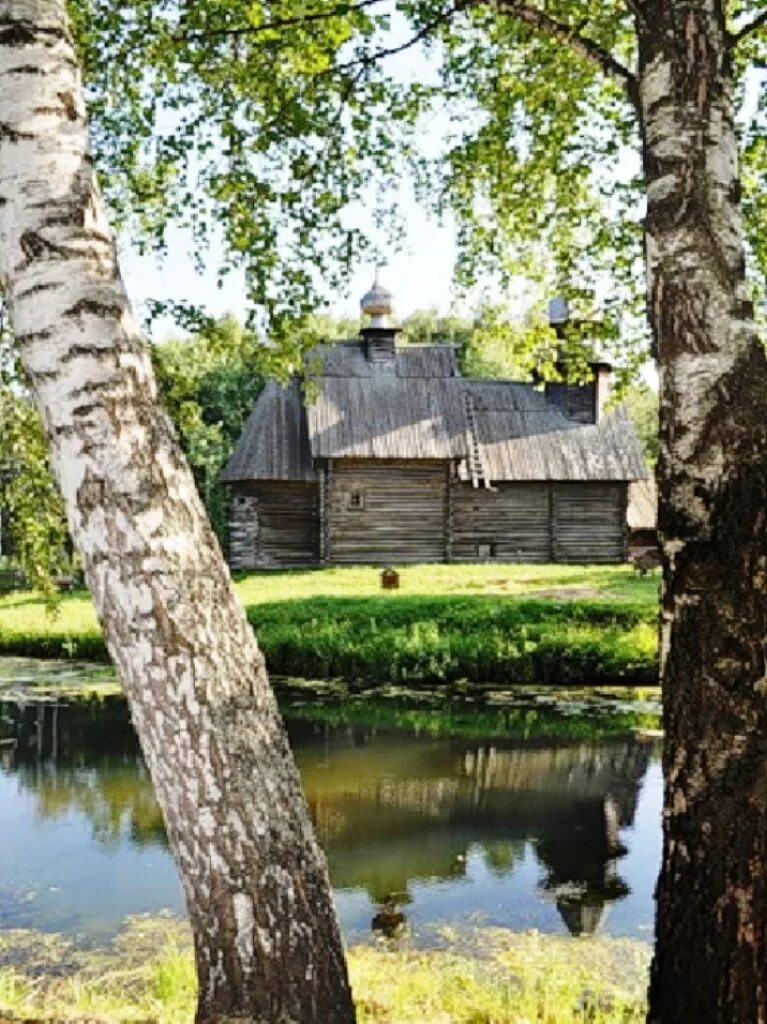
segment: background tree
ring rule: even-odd
[[[630,339],[626,360],[637,360],[648,340],[639,318],[645,303],[661,373],[660,524],[664,554],[662,671],[666,705],[666,801],[664,860],[659,892],[658,942],[651,993],[651,1020],[751,1022],[767,1016],[767,885],[764,668],[767,471],[767,369],[756,331],[754,300],[763,311],[767,254],[762,227],[767,189],[767,104],[744,102],[767,60],[766,14],[759,0],[385,0],[307,6],[301,2],[188,4],[91,1],[76,5],[97,123],[97,150],[114,206],[161,245],[164,222],[178,215],[201,237],[214,216],[224,227],[227,264],[244,266],[255,317],[270,318],[278,341],[290,314],[312,306],[320,280],[337,289],[342,269],[364,252],[364,240],[347,226],[349,204],[371,197],[366,183],[395,187],[409,162],[425,204],[453,215],[459,234],[458,280],[466,285],[489,272],[500,286],[541,263],[552,286],[568,294],[581,320],[603,308],[606,340]],[[394,57],[421,43],[432,58],[420,74],[388,74]],[[447,122],[443,146],[418,147],[424,118],[440,113]]]
[[[645,461],[649,467],[655,467],[658,459],[660,447],[659,432],[659,404],[657,391],[644,382],[640,382],[627,389],[622,397],[638,435],[643,451]]]
[[[229,493],[219,482],[219,477],[230,456],[264,383],[259,360],[259,342],[252,333],[244,330],[234,317],[228,316],[184,339],[166,341],[152,346],[152,358],[161,399],[177,429],[181,446],[191,466],[196,484],[212,526],[225,551],[228,543]]]
[[[72,572],[73,566],[63,503],[49,468],[49,455],[38,412],[34,405],[8,323],[5,307],[0,305],[0,554],[21,567],[29,583],[52,598],[55,592],[54,581],[57,574]]]

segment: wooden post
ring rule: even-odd
[[[326,545],[325,526],[327,514],[327,503],[326,486],[327,480],[326,467],[323,465],[318,467],[319,476],[318,491],[318,511],[319,521],[318,525],[319,555],[319,561],[321,566],[326,565]]]
[[[623,548],[623,560],[627,562],[629,553],[628,540],[628,527],[627,518],[629,489],[630,485],[626,483],[623,489],[621,500],[622,520]]]
[[[333,460],[328,458],[326,466],[324,484],[325,482],[325,520],[323,526],[324,548],[324,564],[331,564],[333,555],[332,548],[333,492]]]
[[[454,468],[450,462],[446,467],[446,504],[445,527],[445,561],[448,563],[452,562],[454,525]]]

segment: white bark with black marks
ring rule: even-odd
[[[0,282],[8,296],[12,322],[43,418],[70,525],[111,653],[123,681],[184,885],[194,933],[200,986],[198,1020],[296,1024],[352,1022],[354,1015],[324,859],[315,841],[297,774],[258,648],[240,605],[168,419],[160,409],[149,356],[130,311],[91,161],[80,76],[62,0],[0,0]]]

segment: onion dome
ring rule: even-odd
[[[372,327],[386,327],[385,319],[393,312],[393,297],[391,292],[380,284],[377,276],[371,288],[362,298],[360,305],[363,314],[372,317]]]

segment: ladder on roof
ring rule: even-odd
[[[479,442],[473,395],[466,389],[463,394],[465,415],[467,426],[466,436],[467,446],[467,462],[473,487],[477,488],[483,483],[485,487],[489,486],[486,475],[485,467]]]

